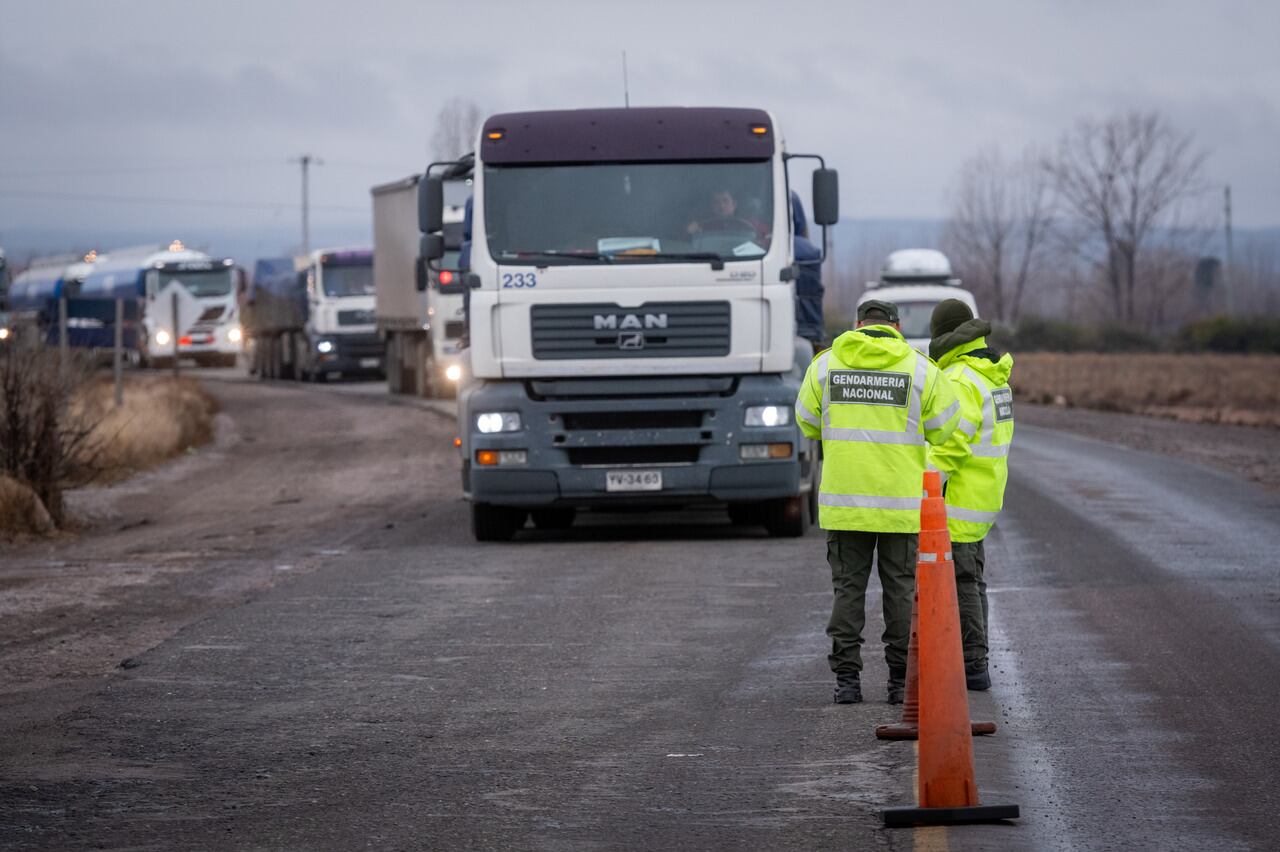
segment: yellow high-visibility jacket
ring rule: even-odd
[[[996,361],[970,354],[988,348],[984,337],[979,338],[948,351],[940,360],[939,367],[951,382],[960,401],[960,424],[948,441],[929,450],[929,464],[943,473],[946,480],[945,499],[950,537],[955,542],[976,542],[986,536],[1001,510],[1008,477],[1007,459],[1014,432],[1013,397],[1008,382],[1014,362],[1008,353]]]
[[[913,533],[919,531],[922,479],[926,464],[926,444],[940,444],[950,436],[959,421],[959,404],[951,386],[933,362],[909,346],[898,330],[888,325],[869,325],[840,335],[829,350],[822,351],[809,366],[795,405],[798,424],[805,435],[823,441],[824,460],[819,497],[819,522],[823,529]]]

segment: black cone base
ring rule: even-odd
[[[1019,805],[979,805],[964,807],[941,807],[933,808],[911,807],[888,808],[882,811],[885,827],[904,827],[928,825],[949,825],[1018,819],[1020,816]]]

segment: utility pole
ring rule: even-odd
[[[323,165],[323,161],[311,154],[303,154],[292,161],[301,164],[301,213],[302,235],[302,254],[308,254],[310,242],[309,231],[309,169],[311,165]]]
[[[1225,296],[1226,312],[1229,317],[1234,309],[1234,298],[1231,277],[1233,246],[1232,223],[1231,188],[1229,184],[1224,187],[1225,239],[1225,261],[1223,269],[1223,281]]]
[[[622,65],[624,84],[624,106],[629,109],[629,87],[626,51],[622,50]]]

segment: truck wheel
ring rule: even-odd
[[[526,510],[480,503],[472,503],[472,529],[475,540],[483,542],[509,542],[517,530],[523,527],[527,514]]]
[[[809,508],[805,494],[787,498],[780,498],[768,501],[764,508],[764,526],[771,537],[802,537],[809,528]]]
[[[554,508],[532,510],[530,514],[535,527],[541,530],[565,530],[571,527],[576,517],[576,509],[572,507],[558,507]]]

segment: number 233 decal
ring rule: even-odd
[[[501,273],[502,289],[523,288],[532,288],[537,286],[537,279],[535,273],[530,272],[528,273]]]

